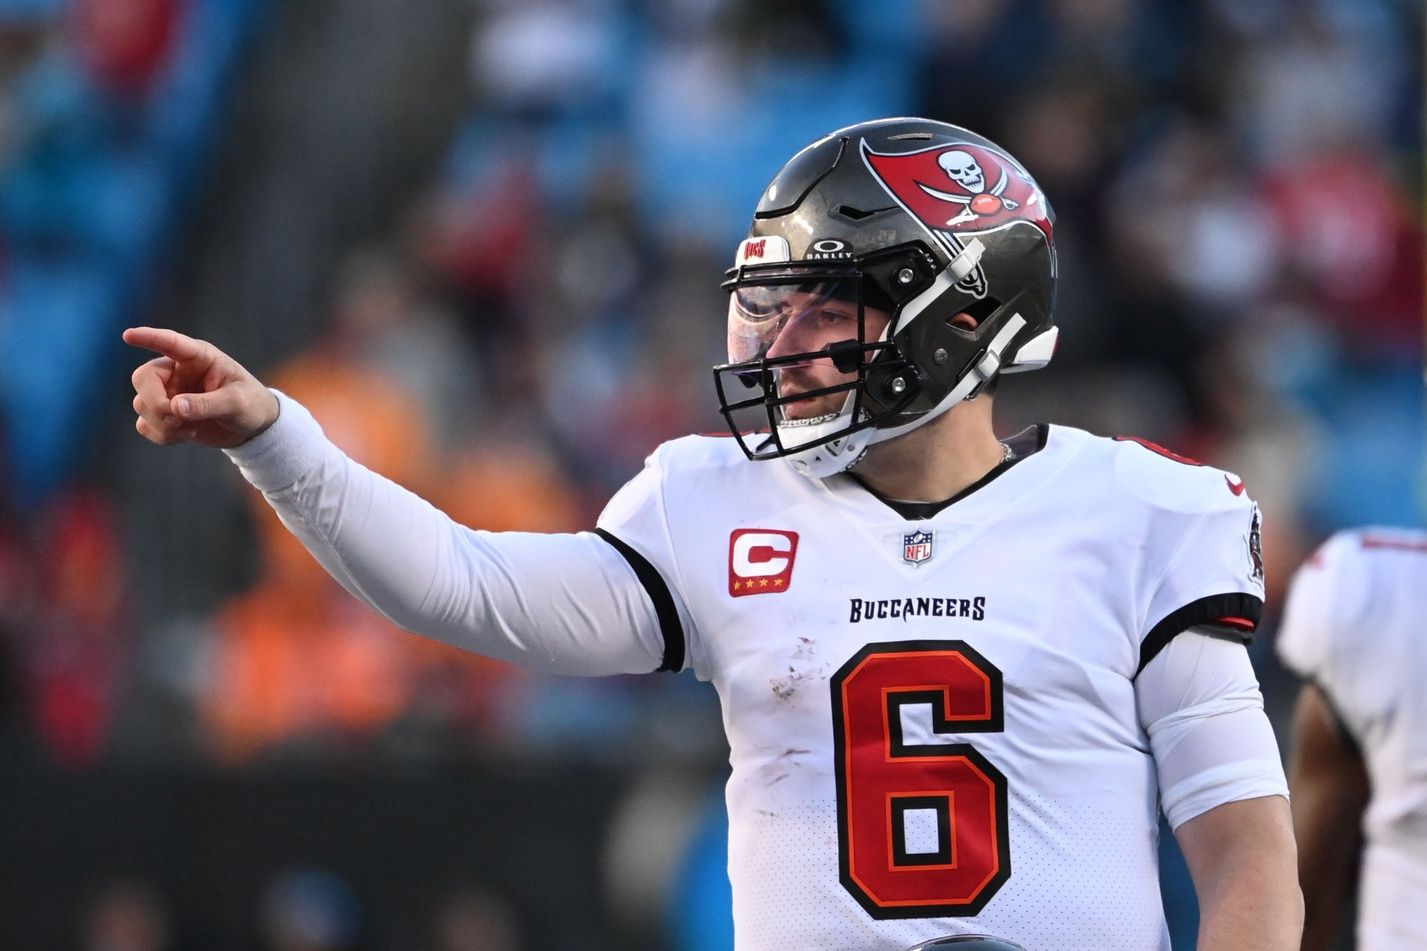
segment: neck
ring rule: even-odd
[[[975,483],[1003,461],[1004,449],[993,430],[991,398],[983,396],[976,400],[959,404],[936,419],[900,437],[870,447],[854,471],[858,479],[884,497],[901,501],[937,502],[949,499]]]

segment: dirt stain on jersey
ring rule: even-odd
[[[771,679],[770,684],[773,694],[784,701],[791,699],[805,682],[813,680],[825,675],[826,665],[815,670],[808,670],[798,671],[793,666],[788,666],[788,676]]]
[[[788,676],[771,679],[770,684],[773,694],[782,700],[791,699],[797,692],[800,686],[805,682],[825,675],[827,667],[824,665],[816,670],[798,670],[791,664],[788,668]],[[797,636],[790,659],[796,661],[812,660],[815,656],[815,640],[806,636]]]

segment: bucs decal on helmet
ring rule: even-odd
[[[966,142],[950,147],[944,145],[907,153],[876,153],[863,139],[861,152],[868,168],[886,190],[906,210],[926,226],[954,257],[964,249],[959,235],[987,232],[1023,222],[1039,228],[1051,240],[1051,225],[1043,196],[1028,175],[1004,153]],[[979,266],[957,285],[980,298],[987,293],[984,273]]]
[[[776,236],[748,238],[740,243],[735,262],[735,267],[751,263],[757,264],[786,262],[790,260],[789,246],[786,239]]]
[[[987,148],[966,143],[897,154],[877,153],[862,141],[863,158],[876,177],[900,204],[933,230],[972,234],[991,230],[1019,221],[1029,222],[1051,237],[1051,227],[1042,195],[1027,174],[1007,156]]]

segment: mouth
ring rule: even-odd
[[[801,395],[805,390],[798,389],[781,393],[781,398],[788,401],[781,404],[781,412],[786,422],[802,425],[808,422],[809,417],[823,417],[822,400],[818,398],[808,398]]]
[[[782,405],[785,414],[800,410],[805,410],[814,405],[817,401],[812,398],[803,397],[799,394],[795,393],[785,393],[780,397],[786,401]]]
[[[830,405],[828,396],[814,397],[802,397],[803,389],[783,393],[783,398],[789,400],[781,405],[782,425],[803,427],[816,425],[831,419],[837,415],[836,408]]]
[[[837,413],[824,414],[806,417],[798,417],[785,415],[784,419],[779,423],[779,427],[810,427],[836,419]],[[807,400],[802,402],[811,404],[816,401]]]
[[[816,376],[786,371],[778,382],[778,394],[780,402],[780,411],[784,424],[802,426],[812,426],[837,416],[847,404],[849,396],[840,380],[830,380]]]

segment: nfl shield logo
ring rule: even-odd
[[[926,531],[918,531],[903,535],[903,557],[906,562],[912,564],[919,564],[929,559],[932,555],[933,533]]]

